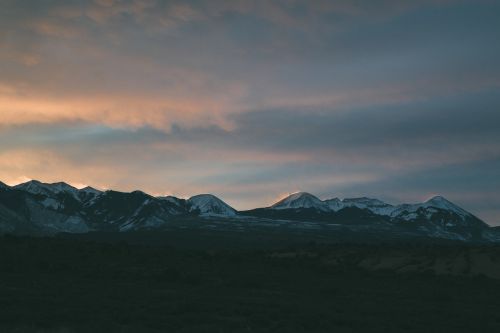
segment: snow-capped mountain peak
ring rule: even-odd
[[[14,186],[15,189],[19,189],[33,194],[40,194],[48,196],[59,193],[66,192],[75,195],[78,193],[78,189],[66,183],[62,182],[53,183],[51,184],[47,183],[43,183],[39,181],[35,180],[30,180],[30,181]]]
[[[290,195],[271,206],[272,209],[290,209],[309,208],[313,208],[318,209],[324,211],[329,211],[330,209],[327,204],[315,196],[309,193],[305,192],[298,192]]]
[[[439,223],[445,223],[445,225],[450,227],[457,226],[469,226],[482,227],[486,224],[470,213],[441,196],[436,196],[423,203],[411,204],[404,204],[397,206],[391,214],[391,218],[407,221],[423,220],[436,221]]]
[[[13,188],[23,190],[27,192],[37,194],[41,192],[43,188],[44,188],[42,183],[38,181],[34,180],[30,180],[30,181],[13,186]]]
[[[270,207],[238,212],[218,198],[210,194],[197,195],[187,200],[171,197],[154,197],[141,191],[127,192],[108,191],[104,192],[88,187],[79,190],[65,183],[46,184],[36,180],[15,186],[10,190],[1,190],[2,187],[9,187],[0,182],[0,231],[22,230],[36,234],[64,232],[113,231],[124,231],[157,229],[162,230],[173,221],[177,221],[207,218],[234,222],[238,220],[242,227],[246,219],[267,224],[277,219],[281,223],[286,220],[297,221],[297,226],[304,222],[310,227],[315,223],[326,223],[325,225],[343,225],[348,228],[353,223],[378,230],[381,225],[384,229],[393,227],[408,227],[409,232],[428,236],[463,240],[474,239],[500,239],[491,232],[488,225],[476,217],[441,196],[436,196],[423,203],[391,205],[380,200],[365,197],[340,199],[336,198],[323,201],[310,193],[300,192],[292,194]]]
[[[103,192],[94,188],[90,186],[86,186],[88,187],[81,188],[79,191],[83,193],[90,194],[98,195],[99,194],[103,193]]]
[[[213,195],[209,194],[201,194],[192,197],[187,200],[191,205],[191,211],[199,210],[201,216],[235,216],[237,211],[217,197]]]
[[[458,206],[454,204],[445,198],[441,196],[435,196],[423,203],[421,206],[425,208],[432,207],[441,209],[454,212],[455,213],[463,217],[472,215],[466,211]]]

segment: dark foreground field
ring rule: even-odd
[[[497,278],[500,250],[494,247],[467,247],[456,244],[338,244],[322,245],[315,243],[255,241],[256,247],[245,235],[246,242],[225,242],[223,237],[201,246],[197,240],[200,235],[184,234],[182,241],[150,242],[142,234],[142,241],[126,242],[122,239],[104,242],[102,237],[36,238],[0,237],[0,332],[7,332],[500,332],[500,282]]]

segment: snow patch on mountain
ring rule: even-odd
[[[42,206],[43,206],[46,208],[57,210],[64,208],[64,204],[59,201],[48,197],[41,201]]]
[[[367,209],[374,213],[374,214],[388,216],[397,208],[380,200],[366,197],[362,197],[360,198],[347,198],[341,201],[344,207],[356,207],[362,209]]]
[[[345,207],[342,201],[338,198],[332,198],[334,199],[329,199],[322,201],[327,204],[330,209],[331,210],[335,212]]]

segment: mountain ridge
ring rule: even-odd
[[[0,186],[0,232],[51,234],[62,232],[117,231],[121,232],[148,229],[161,229],[178,221],[228,221],[243,228],[253,225],[278,225],[284,221],[288,223],[299,223],[299,228],[311,223],[320,227],[341,225],[348,228],[358,229],[363,226],[363,230],[374,229],[408,230],[414,233],[423,233],[432,237],[444,237],[468,240],[487,237],[496,239],[494,229],[470,213],[441,196],[436,196],[422,203],[394,205],[389,204],[377,199],[364,197],[342,199],[337,198],[322,200],[307,192],[293,193],[270,206],[243,211],[238,211],[213,194],[203,194],[195,195],[188,199],[183,199],[172,196],[153,196],[142,191],[124,192],[110,190],[102,191],[89,187],[78,189],[64,182],[52,183],[43,183],[35,180],[14,186]]]

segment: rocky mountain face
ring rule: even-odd
[[[429,237],[463,240],[500,241],[499,230],[492,228],[469,212],[442,197],[437,196],[423,203],[413,204],[391,205],[377,199],[363,197],[355,198],[322,200],[309,193],[301,192],[292,194],[269,207],[239,212],[212,194],[197,195],[185,200],[171,196],[155,197],[140,191],[128,193],[115,191],[100,191],[90,187],[78,189],[65,183],[49,184],[33,181],[12,187],[0,183],[0,233],[47,235],[63,232],[82,233],[94,231],[123,232],[141,230],[159,230],[174,223],[193,220],[201,223],[208,220],[212,222],[222,221],[244,225],[277,225],[289,222],[299,226],[306,226],[312,223],[326,227],[338,227],[349,228],[355,231],[373,229],[381,231],[388,230],[392,233],[415,233]]]
[[[413,231],[423,233],[431,237],[436,237],[466,240],[479,239],[497,239],[496,235],[488,225],[477,217],[440,196],[435,197],[423,203],[413,204],[405,204],[394,206],[379,200],[365,197],[357,198],[348,198],[341,200],[337,198],[322,200],[309,193],[299,192],[290,195],[270,207],[241,212],[241,214],[263,218],[281,220],[321,221],[327,223],[340,224],[345,226],[362,225],[377,226],[384,228],[398,229],[402,231]]]
[[[171,197],[154,197],[140,191],[128,193],[113,191],[102,192],[90,187],[78,189],[64,183],[47,184],[36,181],[32,181],[12,187],[4,186],[0,187],[0,232],[38,234],[52,234],[60,232],[82,233],[92,231],[128,231],[159,228],[175,219],[217,216],[236,216],[236,211],[221,200],[212,195],[197,196],[187,200]]]

